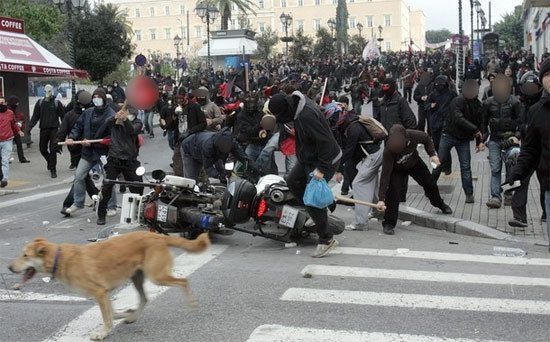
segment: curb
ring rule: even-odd
[[[8,190],[0,190],[0,196],[3,196],[13,194],[23,193],[37,190],[42,189],[46,189],[57,186],[70,183],[73,182],[73,177],[67,179],[53,183],[52,183],[45,185],[39,185],[29,188],[20,189]]]
[[[487,238],[498,240],[526,243],[545,246],[549,246],[549,242],[543,239],[539,239],[519,237],[467,220],[460,219],[450,216],[435,214],[407,206],[400,205],[399,210],[399,219],[406,221],[410,221],[417,225],[429,228],[447,231],[453,233],[469,236]]]

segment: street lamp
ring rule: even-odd
[[[356,26],[359,32],[359,36],[361,39],[362,35],[363,25],[360,23],[359,22]]]
[[[73,68],[75,65],[75,55],[74,38],[72,30],[73,20],[73,10],[79,11],[85,4],[87,0],[52,0],[53,4],[57,6],[63,11],[64,8],[67,13],[68,17],[68,25],[70,29],[68,31],[69,53],[70,62]],[[71,88],[72,100],[76,100],[76,87],[74,77],[71,81]]]
[[[327,22],[327,24],[331,32],[331,35],[334,39],[334,31],[336,27],[336,20],[335,22],[334,18],[330,18]]]
[[[481,10],[482,12],[481,5],[480,1],[476,0],[474,3],[475,9],[476,9],[477,17],[476,15],[477,21],[477,26],[476,24],[477,30],[477,40],[479,41],[480,36],[479,32],[480,26],[479,28],[480,14]]]
[[[220,13],[218,9],[213,5],[206,1],[200,1],[195,8],[196,14],[200,17],[202,21],[206,23],[207,27],[207,64],[208,72],[210,72],[211,57],[210,54],[210,24],[216,20]]]
[[[180,56],[180,46],[182,42],[182,39],[177,35],[173,38],[175,49],[176,47],[176,76],[175,81],[177,82],[179,74]]]
[[[284,12],[279,16],[280,20],[284,27],[285,32],[285,36],[281,40],[286,43],[285,44],[285,58],[288,58],[288,43],[293,40],[292,39],[291,37],[288,37],[288,29],[292,24],[293,17],[289,14],[285,14]]]

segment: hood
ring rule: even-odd
[[[291,95],[293,99],[295,104],[296,104],[296,108],[294,118],[295,120],[298,115],[304,108],[306,103],[306,99],[304,95],[299,91],[294,91]]]
[[[232,134],[229,128],[224,128],[213,136],[213,141],[214,145],[220,152],[225,154],[230,152],[232,148],[233,140]]]
[[[98,95],[96,96],[100,96],[103,100],[104,104],[105,107],[107,104],[107,96],[105,90],[102,88],[98,88],[93,92],[92,97]]]

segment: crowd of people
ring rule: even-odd
[[[117,82],[92,92],[80,91],[68,109],[51,96],[51,87],[46,87],[46,96],[36,104],[27,128],[17,124],[16,99],[0,99],[0,147],[2,153],[2,187],[7,184],[12,138],[40,123],[40,150],[52,178],[56,176],[58,142],[64,141],[71,154],[70,168],[75,170],[74,184],[63,205],[62,214],[71,215],[84,207],[86,191],[90,197],[100,194],[97,224],[105,224],[107,216],[116,215],[116,196],[112,185],[103,186],[99,193],[88,172],[103,163],[107,179],[140,180],[136,173],[142,132],[154,136],[153,116],[158,112],[161,132],[167,137],[167,150],[171,151],[173,174],[195,179],[203,185],[212,177],[227,182],[224,164],[230,157],[239,161],[258,174],[278,172],[272,152],[279,151],[284,155],[287,184],[300,199],[310,178],[342,181],[342,196],[352,191],[354,199],[374,203],[384,217],[382,223],[384,233],[392,235],[397,222],[399,202],[405,202],[409,175],[423,188],[432,205],[450,216],[452,210],[441,198],[437,183],[441,173],[450,174],[452,165],[451,150],[456,149],[466,203],[475,203],[471,166],[471,140],[477,153],[488,148],[491,177],[489,208],[500,208],[503,203],[512,206],[514,217],[508,224],[524,228],[528,224],[526,207],[529,180],[534,172],[539,178],[544,213],[544,193],[549,190],[548,169],[543,161],[546,150],[532,145],[547,143],[548,120],[542,118],[540,112],[548,111],[550,84],[550,58],[537,64],[529,53],[505,51],[484,63],[477,61],[470,62],[463,79],[456,79],[455,56],[450,50],[429,53],[391,52],[373,61],[354,57],[323,60],[313,59],[305,63],[272,60],[253,65],[248,73],[230,68],[225,72],[221,69],[184,76],[177,83],[169,76],[147,74],[158,84],[160,97],[157,104],[148,110],[120,109],[125,97],[124,89]],[[318,229],[319,244],[314,256],[322,257],[338,244],[327,229],[327,208],[306,207]],[[348,229],[365,230],[373,214],[368,207],[356,205],[355,221]],[[502,166],[507,172],[506,183],[521,179],[521,185],[513,191],[502,192]],[[430,169],[420,156],[417,149],[421,144],[429,156]],[[479,90],[484,77],[490,81],[489,87]],[[414,112],[410,105],[414,100],[418,105],[418,112]],[[364,106],[372,102],[372,114]],[[27,160],[20,153],[20,161]],[[542,127],[533,127],[537,121]]]

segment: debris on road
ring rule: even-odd
[[[400,224],[403,226],[410,226],[412,223],[412,221],[405,221]]]
[[[297,244],[294,242],[290,242],[292,243],[285,243],[285,248],[292,248],[297,247]]]
[[[527,252],[519,248],[513,248],[497,246],[493,246],[493,255],[497,256],[516,257],[525,257],[527,254]]]
[[[48,283],[52,280],[51,279],[50,277],[43,277],[42,280],[43,282]]]
[[[44,226],[50,224],[50,222],[48,221],[43,221],[42,223]]]

